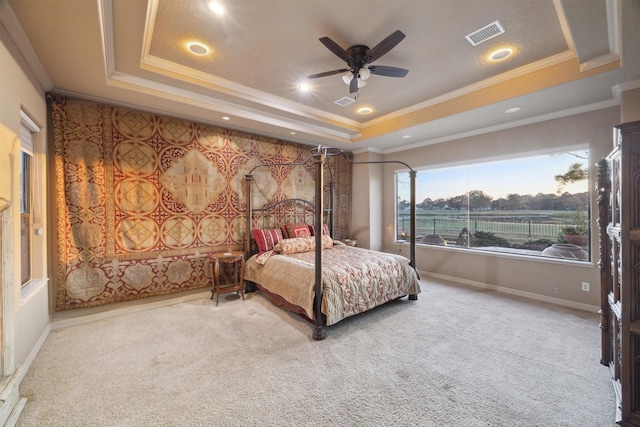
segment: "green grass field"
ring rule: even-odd
[[[478,231],[489,232],[504,238],[513,243],[521,243],[529,240],[546,239],[557,240],[563,225],[571,224],[575,222],[576,211],[541,211],[537,210],[523,211],[472,211],[430,210],[416,209],[416,235],[420,236],[432,234],[440,235],[446,239],[455,239],[466,226],[471,232]],[[408,213],[401,212],[398,221],[398,232],[408,233],[410,225]]]

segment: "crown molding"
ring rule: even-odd
[[[397,148],[392,148],[384,151],[384,155],[405,151],[422,147],[484,134],[537,123],[589,112],[616,106],[620,104],[617,100],[612,99],[580,106],[520,120],[470,131],[424,141],[418,143]]]
[[[380,124],[388,120],[395,119],[417,111],[443,103],[478,91],[537,71],[571,60],[575,60],[575,55],[569,51],[564,52],[501,74],[447,93],[412,106],[383,116],[364,123],[364,128]]]
[[[26,63],[42,88],[45,93],[53,88],[53,84],[40,60],[37,55],[18,19],[13,10],[6,0],[0,0],[0,21],[13,41],[26,62]]]
[[[200,86],[247,101],[272,108],[275,112],[271,113],[244,105],[220,99],[194,91],[156,82],[145,78],[117,71],[113,31],[113,0],[98,0],[99,4],[103,59],[107,85],[133,91],[192,106],[235,116],[289,130],[297,131],[346,143],[351,143],[360,136],[361,123],[287,101],[224,79],[167,61],[149,54],[158,2],[158,0],[152,0],[148,3],[141,61],[141,69]],[[280,114],[278,112],[292,114],[294,118]],[[156,110],[152,112],[167,114],[163,111]]]
[[[615,85],[612,88],[613,97],[618,101],[622,100],[621,99],[621,93],[623,92],[640,88],[640,79],[631,81]]]

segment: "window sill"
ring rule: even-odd
[[[49,278],[36,278],[31,280],[21,287],[21,303],[27,302],[31,297],[37,293],[44,287],[47,285]]]
[[[514,252],[499,251],[485,250],[477,248],[470,248],[422,244],[417,243],[415,248],[422,248],[466,254],[512,259],[549,263],[586,267],[590,268],[596,266],[592,260],[576,260],[567,258],[553,257],[529,254],[524,251],[520,253]],[[396,240],[395,243],[402,245],[409,245],[408,241]]]

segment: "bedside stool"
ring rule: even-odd
[[[211,300],[216,294],[216,306],[218,305],[220,293],[239,292],[243,300],[245,299],[244,294],[243,278],[245,261],[244,260],[244,253],[240,251],[232,251],[234,252],[216,253],[210,254],[210,261],[212,281]],[[220,271],[221,265],[228,265],[233,264],[233,281],[229,283],[220,284]]]

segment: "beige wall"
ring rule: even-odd
[[[621,93],[621,123],[626,123],[640,120],[640,88],[629,90]]]
[[[495,255],[419,245],[416,251],[416,263],[419,270],[427,274],[479,285],[483,284],[518,293],[533,293],[542,298],[567,300],[578,306],[598,306],[600,302],[599,291],[599,271],[597,267],[598,252],[597,233],[592,233],[593,262],[589,264],[571,263]],[[401,160],[415,168],[433,165],[448,164],[494,158],[511,154],[526,153],[562,146],[589,145],[592,165],[612,149],[612,127],[620,122],[620,109],[615,107],[606,109],[438,144],[386,155],[384,160]],[[387,164],[384,179],[384,250],[391,252],[400,252],[408,256],[409,246],[394,242],[394,172],[400,168]],[[595,219],[597,215],[596,192],[591,197],[592,229],[597,230]],[[591,167],[590,188],[594,188],[596,177],[596,167]],[[581,282],[590,282],[591,292],[581,291]],[[360,204],[359,200],[353,199],[354,207]]]
[[[46,281],[26,298],[21,297],[19,250],[20,246],[19,207],[19,159],[20,147],[19,134],[21,109],[27,113],[42,129],[36,137],[37,147],[43,151],[46,140],[46,101],[43,91],[33,86],[30,81],[10,53],[11,43],[6,37],[4,33],[0,32],[1,39],[0,48],[0,196],[12,202],[9,219],[10,238],[10,250],[1,261],[3,265],[3,286],[7,292],[3,295],[5,308],[3,315],[6,349],[9,349],[15,367],[24,364],[29,357],[33,357],[32,352],[38,342],[47,334],[50,322],[49,307],[49,292]],[[34,236],[34,244],[41,249],[35,256],[36,268],[45,278],[48,273],[46,251],[46,228],[42,236]],[[42,169],[40,175],[42,179],[46,179],[46,171]],[[42,197],[42,207],[46,202],[46,197]],[[39,165],[44,168],[47,163],[43,161]]]
[[[384,170],[381,164],[370,163],[353,166],[352,194],[358,193],[358,203],[352,203],[351,238],[357,240],[359,247],[377,250],[383,250],[383,218],[382,214]],[[365,152],[354,155],[354,162],[374,162],[383,160],[383,156],[377,153]]]

